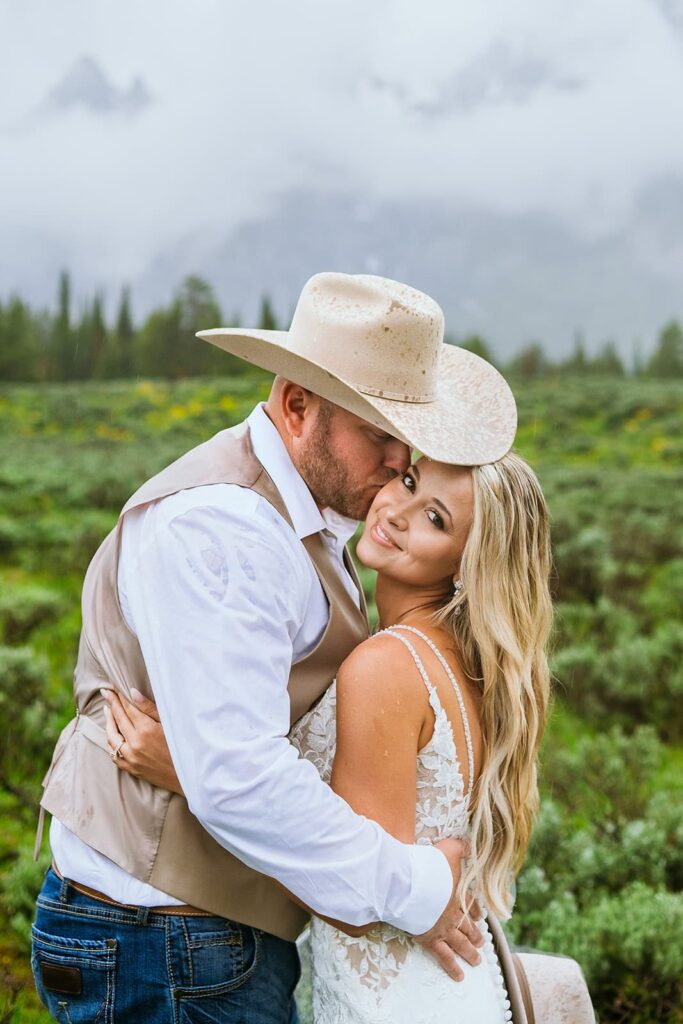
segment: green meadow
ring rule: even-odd
[[[517,905],[507,931],[518,944],[569,954],[581,961],[602,1022],[638,1024],[683,1023],[683,895],[683,469],[683,389],[679,381],[563,373],[515,385],[521,417],[516,449],[531,462],[541,479],[552,514],[556,619],[552,656],[555,698],[541,766],[542,809],[517,887]],[[48,858],[46,841],[38,864],[31,859],[40,782],[60,727],[72,716],[71,680],[80,625],[79,592],[86,565],[130,493],[156,470],[213,433],[243,418],[269,390],[266,377],[212,378],[172,381],[145,380],[0,386],[0,1024],[48,1021],[33,991],[28,955],[32,906]],[[364,584],[371,589],[371,573],[363,571]]]

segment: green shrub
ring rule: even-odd
[[[0,646],[0,773],[0,787],[14,795],[22,806],[29,810],[37,807],[38,783],[49,762],[57,731],[57,720],[55,708],[48,699],[46,682],[49,670],[46,658],[38,654],[30,647],[14,647]]]
[[[594,1004],[600,1008],[600,1022],[628,1022],[632,1024],[672,1024],[683,1020],[683,986],[681,980],[681,965],[683,961],[683,895],[654,889],[637,880],[615,894],[602,894],[594,901],[581,906],[571,893],[564,893],[544,905],[537,930],[532,935],[517,933],[522,944],[551,952],[559,951],[578,960],[585,974]]]
[[[642,595],[641,606],[651,625],[667,622],[676,622],[680,620],[683,606],[683,558],[672,560],[661,565],[656,566],[651,575],[650,580]]]
[[[653,723],[664,738],[679,739],[683,737],[683,625],[678,622],[666,622],[657,626],[649,637],[640,632],[629,633],[624,630],[620,636],[612,640],[609,635],[601,635],[598,627],[591,631],[582,623],[579,630],[587,639],[558,649],[553,660],[553,670],[558,680],[560,691],[570,704],[592,721],[627,724],[636,721]],[[628,616],[622,615],[622,622],[628,622]],[[585,617],[590,621],[588,610]]]
[[[516,907],[507,929],[515,943],[575,957],[584,969],[595,1004],[601,1009],[601,1021],[640,1024],[681,1021],[681,964],[683,960],[683,819],[680,813],[683,785],[671,793],[657,789],[666,750],[651,727],[640,727],[630,735],[615,727],[607,734],[579,737],[571,748],[549,741],[545,744],[542,806],[525,865],[518,880]]]
[[[68,600],[64,595],[53,589],[42,585],[27,583],[18,584],[2,580],[0,592],[0,641],[9,644],[20,644],[28,639],[32,631],[38,627],[55,621],[68,610]]]
[[[42,884],[45,872],[50,862],[50,854],[45,849],[37,861],[33,860],[33,847],[28,844],[19,848],[9,870],[4,873],[1,884],[2,900],[12,928],[24,950],[29,951],[31,944],[31,925],[35,916],[35,903]]]

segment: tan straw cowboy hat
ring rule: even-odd
[[[397,437],[434,460],[461,465],[475,465],[499,460],[511,448],[516,430],[516,405],[509,387],[497,370],[479,356],[443,342],[443,310],[427,295],[407,285],[378,276],[319,273],[308,280],[300,296],[289,331],[225,328],[200,331],[197,336],[239,357],[294,382]]]

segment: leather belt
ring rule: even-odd
[[[131,911],[138,911],[138,906],[124,904],[116,901],[99,891],[75,882],[70,879],[65,879],[70,886],[82,894],[116,908]],[[150,913],[181,916],[216,916],[209,912],[189,905],[176,905],[170,906],[166,905],[146,908]],[[51,866],[58,878],[64,880],[53,859]]]

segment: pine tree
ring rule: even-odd
[[[261,302],[259,321],[259,329],[266,330],[278,330],[278,325],[269,297],[264,295]]]
[[[584,339],[582,333],[576,333],[574,340],[574,347],[572,355],[565,361],[561,365],[561,370],[577,374],[584,374],[588,371],[589,365],[589,361],[586,354]]]
[[[619,355],[614,342],[607,342],[596,357],[590,364],[591,372],[607,375],[618,376],[625,376],[625,371],[624,364]]]
[[[117,316],[114,334],[117,352],[117,376],[126,377],[133,377],[133,352],[135,331],[130,306],[130,291],[128,287],[123,287],[121,299]]]
[[[107,331],[104,318],[102,297],[98,292],[90,305],[83,305],[80,319],[74,330],[75,337],[73,371],[71,379],[84,380],[105,376],[107,372],[109,354],[106,350],[107,338]]]
[[[109,376],[116,364],[115,354],[109,352],[109,336],[104,318],[103,299],[101,293],[96,293],[91,309],[89,318],[90,322],[89,327],[90,331],[89,346],[90,354],[89,358],[90,368],[89,377],[103,378]]]
[[[179,346],[180,368],[183,376],[209,373],[220,352],[195,336],[197,331],[204,330],[221,326],[222,315],[211,285],[200,276],[193,275],[186,277],[176,295],[179,308]]]
[[[547,374],[551,367],[539,342],[534,342],[525,347],[510,363],[508,369],[510,374],[526,381],[538,378]]]
[[[76,355],[75,351],[76,341],[71,322],[71,284],[68,272],[64,270],[60,273],[58,291],[58,312],[53,322],[49,346],[50,353],[49,362],[49,374],[51,380],[68,380],[74,377],[76,361]]]
[[[473,334],[466,337],[460,344],[461,347],[479,356],[493,365],[495,365],[495,360],[488,344],[483,337],[477,334]]]
[[[149,314],[138,334],[134,357],[134,367],[137,374],[150,377],[168,377],[175,378],[184,376],[182,354],[181,350],[182,338],[180,326],[180,306],[176,298],[168,307],[156,310]]]
[[[5,307],[0,306],[0,381],[28,381],[35,380],[37,376],[40,351],[39,338],[39,318],[33,315],[27,305],[17,296],[12,296]]]
[[[657,346],[647,365],[647,371],[649,375],[661,378],[674,378],[683,376],[683,328],[676,320],[672,320],[664,327],[660,333]]]

